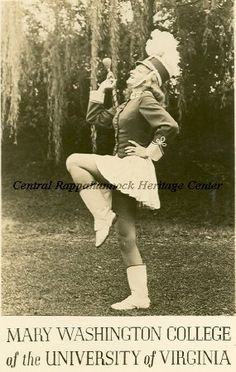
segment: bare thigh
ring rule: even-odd
[[[109,183],[103,176],[98,169],[96,163],[94,159],[94,155],[92,154],[79,154],[75,153],[71,155],[70,155],[67,160],[67,167],[68,171],[71,166],[79,167],[89,172],[98,182],[105,183],[109,184]]]

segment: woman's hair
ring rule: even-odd
[[[153,95],[154,97],[161,106],[165,107],[165,95],[161,89],[157,78],[154,72],[149,72],[146,79],[145,79],[143,83],[140,87],[144,91],[150,91]],[[123,91],[124,98],[127,100],[130,96],[133,90],[128,87]]]
[[[143,87],[145,91],[146,90],[151,91],[156,100],[163,106],[165,106],[165,96],[159,85],[159,83],[157,78],[154,72],[152,72],[154,73],[149,75],[144,83]]]

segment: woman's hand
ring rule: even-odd
[[[114,76],[110,76],[110,77],[103,81],[100,85],[98,89],[100,91],[103,93],[105,93],[105,91],[110,89],[114,89],[116,85],[116,79],[114,79]]]
[[[130,156],[138,156],[145,159],[149,157],[148,156],[146,152],[146,148],[140,145],[134,141],[132,140],[127,141],[129,142],[134,146],[127,146],[125,149],[126,154]]]

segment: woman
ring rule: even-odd
[[[160,205],[157,189],[149,186],[157,183],[153,161],[158,161],[162,156],[163,152],[162,147],[166,146],[166,140],[178,133],[178,125],[163,107],[164,96],[160,88],[165,81],[171,77],[168,68],[159,57],[152,56],[138,63],[135,69],[130,72],[130,76],[127,82],[127,86],[131,93],[130,99],[116,109],[106,110],[103,105],[105,90],[114,88],[114,81],[107,79],[102,83],[97,91],[91,91],[87,116],[87,121],[98,126],[115,127],[115,146],[113,155],[71,154],[67,160],[67,168],[75,183],[82,185],[80,195],[93,216],[96,235],[96,247],[101,246],[108,236],[111,226],[116,222],[121,252],[125,264],[127,268],[127,277],[131,293],[126,299],[111,306],[115,310],[128,310],[136,308],[149,308],[150,300],[148,295],[146,267],[143,261],[136,243],[135,218],[137,201],[152,209],[158,209]],[[98,183],[113,185],[118,188],[112,193],[108,186],[106,189],[86,186]],[[111,203],[111,194],[113,194],[113,203]]]

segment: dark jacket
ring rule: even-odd
[[[124,149],[131,144],[127,140],[132,140],[138,143],[142,146],[147,147],[152,141],[156,141],[164,136],[167,144],[168,140],[179,132],[178,125],[168,112],[159,104],[150,91],[145,91],[138,97],[130,100],[119,106],[116,112],[112,109],[108,110],[104,108],[103,104],[91,101],[89,103],[87,114],[87,121],[96,126],[110,127],[114,126],[115,132],[115,145],[113,155],[117,154],[121,158],[127,156]]]

